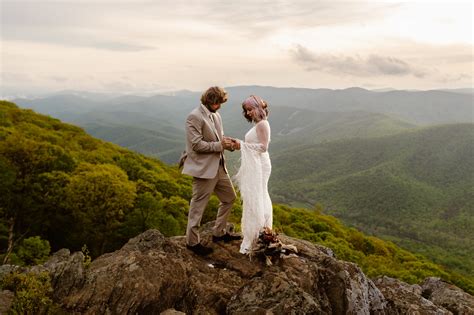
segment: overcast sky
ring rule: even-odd
[[[1,96],[25,94],[69,89],[108,92],[147,93],[183,89],[201,91],[209,86],[260,85],[284,87],[343,88],[358,86],[370,89],[386,88],[419,89],[473,87],[473,6],[470,1],[410,1],[406,2],[384,1],[226,1],[194,1],[164,0],[147,1],[115,0],[69,0],[43,1],[1,0]]]

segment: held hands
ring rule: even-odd
[[[223,137],[223,139],[221,141],[222,146],[225,150],[229,150],[232,151],[232,142],[231,138],[225,137]]]
[[[240,150],[241,146],[240,141],[237,139],[232,139],[232,141],[233,149]]]
[[[231,151],[238,150],[240,150],[240,141],[236,139],[229,137],[224,137],[221,142],[224,149]]]

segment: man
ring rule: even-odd
[[[186,121],[186,151],[183,169],[182,173],[193,176],[193,192],[189,210],[186,237],[187,248],[199,255],[205,256],[213,252],[212,248],[203,246],[200,242],[199,228],[202,216],[212,193],[215,192],[220,202],[213,232],[213,242],[239,240],[240,236],[230,234],[226,232],[227,219],[230,213],[236,195],[225,165],[224,150],[234,150],[235,143],[229,138],[224,137],[221,116],[217,112],[223,103],[227,102],[227,92],[219,87],[211,87],[201,95],[201,105],[189,114]]]

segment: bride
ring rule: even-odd
[[[271,163],[268,151],[268,147],[270,140],[270,126],[267,119],[268,113],[268,105],[262,98],[252,95],[242,102],[243,115],[249,122],[255,125],[246,133],[244,141],[234,139],[236,148],[241,150],[241,165],[239,170],[235,177],[238,186],[240,190],[243,201],[243,211],[241,224],[243,239],[240,249],[241,253],[246,254],[250,253],[254,244],[259,236],[259,232],[265,227],[272,228],[272,203],[268,191],[268,182],[271,172]]]

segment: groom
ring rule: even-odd
[[[219,87],[211,87],[201,95],[201,105],[192,111],[188,116],[186,122],[186,151],[183,158],[184,164],[182,173],[193,176],[192,197],[190,204],[186,234],[187,248],[199,255],[204,256],[213,252],[212,248],[203,246],[200,242],[199,228],[204,211],[213,192],[217,195],[220,203],[213,231],[213,242],[240,240],[240,236],[230,234],[226,232],[227,219],[230,213],[236,195],[225,165],[224,150],[233,151],[235,144],[230,138],[224,137],[221,116],[217,112],[223,103],[227,102],[227,92]]]

